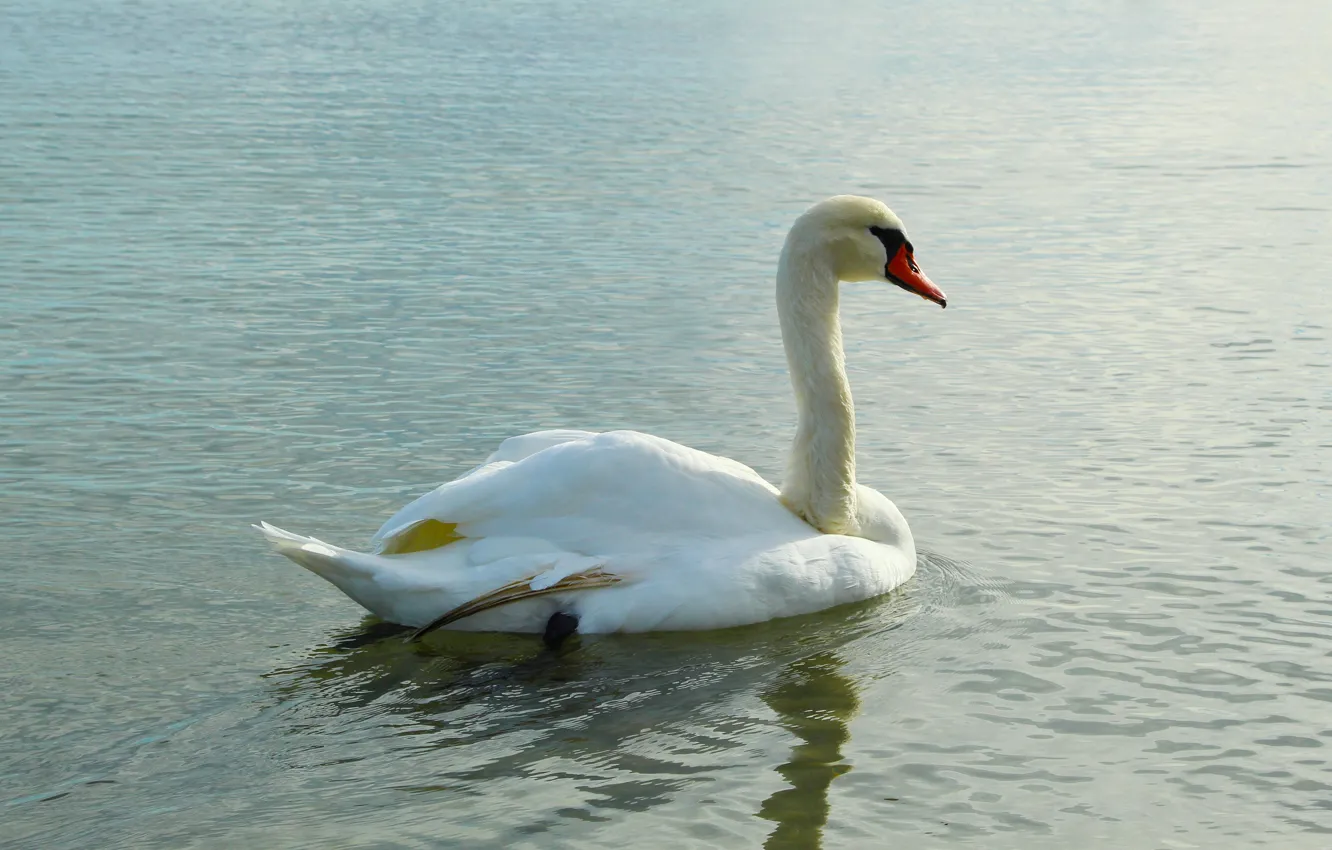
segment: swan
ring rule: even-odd
[[[781,330],[798,412],[797,428],[780,491],[746,465],[635,431],[550,430],[509,438],[477,468],[425,494],[397,512],[372,538],[373,552],[352,551],[263,523],[256,526],[280,553],[332,583],[383,620],[417,628],[416,637],[434,628],[539,633],[553,646],[570,634],[715,629],[804,614],[886,593],[912,577],[916,567],[915,543],[905,518],[886,496],[856,482],[854,409],[844,361],[839,312],[839,281],[886,281],[944,307],[946,296],[921,272],[902,222],[886,205],[872,198],[844,195],[820,201],[796,219],[787,236],[777,265],[776,294]]]

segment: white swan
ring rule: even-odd
[[[638,432],[547,431],[506,439],[481,467],[420,497],[393,516],[374,537],[375,554],[351,551],[263,524],[258,527],[282,554],[330,581],[371,612],[388,621],[420,627],[543,633],[551,643],[572,632],[595,633],[722,628],[801,614],[886,593],[912,576],[917,563],[910,527],[891,500],[855,481],[854,416],[838,318],[839,281],[888,281],[946,307],[945,295],[920,272],[900,220],[883,203],[854,195],[823,200],[797,219],[786,238],[777,271],[777,310],[800,418],[781,491],[741,463]]]

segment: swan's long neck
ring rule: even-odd
[[[839,282],[828,258],[793,230],[783,250],[777,274],[777,306],[799,420],[782,489],[782,500],[795,512],[823,532],[832,533],[854,533],[856,520],[854,407],[845,368],[839,315]]]

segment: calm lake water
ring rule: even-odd
[[[26,848],[394,848],[1327,847],[1332,840],[1332,294],[1332,7],[1325,3],[1035,2],[427,2],[369,0],[11,0],[0,14],[0,588],[0,844]],[[880,196],[907,221],[922,265],[951,297],[946,313],[886,286],[847,286],[843,306],[858,416],[860,476],[904,508],[923,552],[920,574],[898,594],[849,609],[720,633],[587,638],[553,655],[529,637],[439,634],[414,647],[320,580],[273,554],[247,525],[259,519],[358,546],[403,502],[472,466],[506,436],[546,427],[637,428],[738,458],[776,479],[794,423],[770,283],[785,227],[812,201],[841,191]]]

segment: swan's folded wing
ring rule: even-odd
[[[458,531],[456,522],[439,518],[440,511],[447,511],[448,497],[439,491],[456,491],[459,484],[475,476],[483,476],[556,445],[596,436],[595,432],[570,429],[551,429],[508,438],[481,464],[456,479],[417,499],[400,510],[384,524],[371,540],[375,552],[382,554],[401,554],[438,548],[464,538]]]
[[[374,538],[381,551],[393,551],[402,538],[420,534],[424,528],[445,541],[452,534],[468,538],[521,536],[549,541],[564,550],[591,553],[638,547],[644,536],[717,538],[756,528],[799,526],[801,522],[778,503],[775,488],[747,466],[643,433],[620,431],[564,440],[513,461],[498,460],[420,497],[393,516]],[[448,529],[425,524],[430,519]]]
[[[378,554],[400,554],[422,551],[462,539],[466,535],[459,531],[457,521],[449,518],[454,505],[465,504],[466,491],[483,489],[479,486],[488,477],[501,471],[510,464],[506,462],[486,463],[470,471],[461,477],[419,497],[396,512],[371,538],[372,550]]]
[[[486,464],[502,461],[509,462],[517,462],[547,448],[569,442],[597,436],[596,432],[571,429],[551,429],[508,438],[487,458]]]

